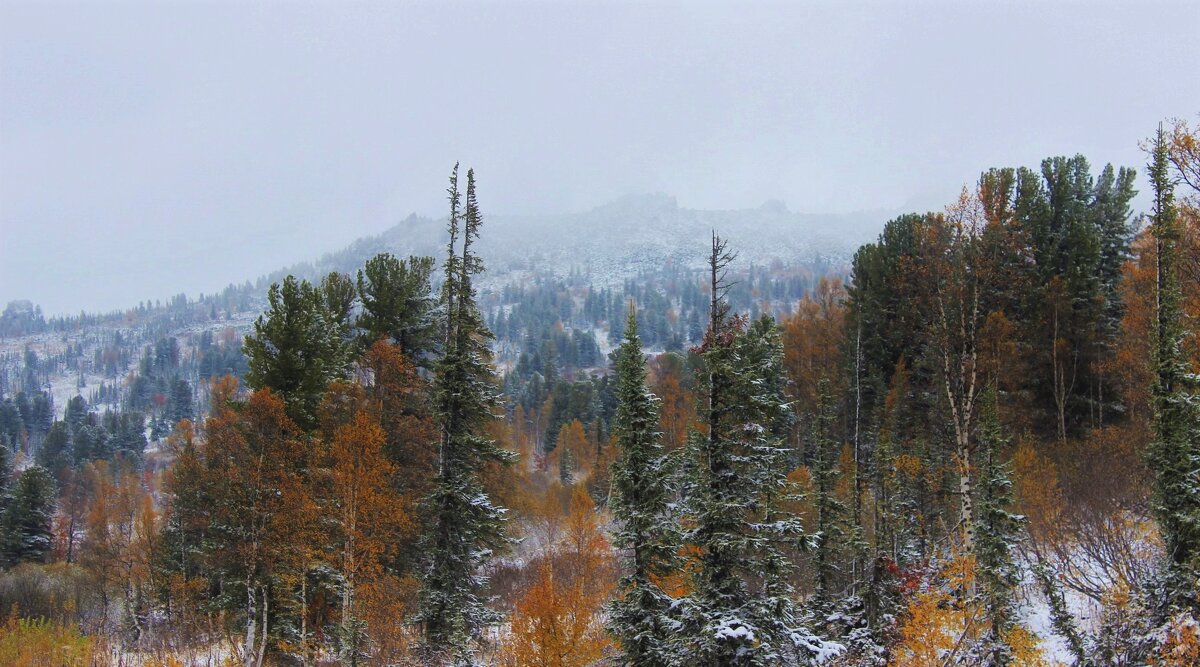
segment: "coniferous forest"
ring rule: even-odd
[[[487,282],[486,176],[455,166],[449,177],[439,255],[402,257],[379,251],[353,268],[317,275],[310,266],[193,301],[186,297],[110,314],[46,319],[32,304],[11,303],[0,322],[5,348],[0,384],[0,663],[7,665],[284,665],[711,666],[1200,665],[1200,131],[1178,119],[1164,123],[1142,145],[1146,164],[1099,167],[1080,154],[985,171],[941,210],[899,215],[845,261],[755,265],[718,228],[689,251],[703,262],[649,269],[621,284],[594,286],[583,271]],[[1150,211],[1134,214],[1137,189],[1149,190]]]

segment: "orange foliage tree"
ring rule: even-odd
[[[334,512],[336,560],[342,583],[341,618],[339,629],[340,649],[348,663],[355,664],[365,655],[367,631],[361,602],[357,595],[359,587],[368,588],[378,583],[383,572],[384,559],[395,547],[399,537],[413,531],[412,519],[403,509],[392,486],[396,468],[383,453],[387,436],[376,420],[364,410],[358,410],[351,422],[336,430],[330,451],[331,491],[331,508]]]
[[[205,449],[206,471],[202,481],[209,503],[209,535],[214,541],[206,566],[222,577],[229,592],[242,596],[241,610],[245,626],[240,653],[246,667],[260,663],[267,646],[273,582],[277,568],[288,563],[298,544],[297,535],[283,518],[297,509],[289,490],[304,482],[297,479],[310,469],[312,444],[286,414],[284,403],[267,388],[254,393],[245,404],[218,403],[206,424],[208,437]]]
[[[503,646],[501,661],[507,667],[584,667],[600,660],[611,643],[603,626],[600,612],[614,585],[615,572],[610,545],[603,534],[593,501],[581,487],[575,486],[570,501],[570,510],[565,523],[565,534],[561,546],[547,545],[545,554],[539,559],[535,580],[517,602],[511,618],[511,631]]]
[[[653,379],[651,383],[651,390],[659,399],[659,425],[662,432],[662,444],[670,451],[682,449],[686,442],[689,428],[695,420],[695,397],[685,386],[680,375],[684,370],[680,364],[666,362],[667,355],[660,355],[653,365]],[[672,359],[677,359],[679,355],[670,355]]]
[[[842,281],[822,276],[813,293],[802,300],[796,312],[783,320],[781,324],[784,347],[784,367],[791,384],[790,391],[797,404],[797,412],[803,414],[815,410],[818,403],[818,383],[823,376],[836,385],[830,387],[835,396],[844,386],[844,375],[839,372],[845,331],[846,308],[844,304],[846,293]]]
[[[102,625],[107,625],[110,595],[117,594],[122,612],[121,627],[136,641],[142,632],[152,563],[153,549],[157,534],[156,515],[150,495],[143,489],[139,476],[131,469],[121,466],[113,471],[105,460],[89,463],[85,473],[92,498],[85,519],[85,537],[81,547],[80,563],[96,577],[102,600],[103,616]]]
[[[947,665],[972,664],[968,658],[987,652],[981,643],[988,638],[987,611],[980,597],[966,595],[975,582],[976,567],[973,555],[958,555],[931,570],[916,592],[909,599],[899,627],[900,640],[892,649],[889,667],[943,667]],[[1034,634],[1028,628],[1015,623],[1002,638],[1010,650],[1011,664],[1023,667],[1050,667],[1051,663],[1046,659]]]

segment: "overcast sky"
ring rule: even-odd
[[[1164,117],[1200,114],[1200,4],[931,4],[641,5],[604,3],[366,4],[142,4],[26,5],[0,2],[0,300],[31,298],[50,314],[113,309],[186,290],[191,297],[342,246],[358,236],[380,232],[411,212],[441,216],[446,175],[456,159],[476,168],[484,213],[576,212],[629,193],[666,192],[693,208],[752,208],[773,197],[804,213],[939,207],[989,165],[1034,165],[1045,155],[1083,153],[1096,164],[1144,165],[1137,143]]]

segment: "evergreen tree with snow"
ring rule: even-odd
[[[836,492],[836,485],[839,474],[837,467],[840,448],[835,432],[837,409],[835,399],[830,393],[828,379],[822,378],[818,384],[819,405],[813,420],[813,431],[812,442],[814,453],[812,469],[817,517],[817,533],[813,536],[816,549],[816,573],[815,600],[819,612],[828,612],[832,603],[832,595],[839,570],[838,555],[845,545],[847,536],[846,523],[848,509]]]
[[[177,379],[172,383],[167,408],[167,419],[172,426],[183,419],[194,419],[193,395],[191,387],[187,380]]]
[[[197,446],[194,427],[188,423],[177,428],[175,442],[175,462],[163,486],[164,496],[169,499],[162,526],[158,535],[157,561],[153,565],[165,576],[197,577],[202,573],[206,547],[207,515],[213,501],[205,482],[206,471],[201,449]]]
[[[1153,437],[1149,450],[1149,464],[1155,475],[1154,509],[1162,531],[1168,559],[1168,583],[1172,600],[1197,605],[1196,572],[1200,570],[1200,472],[1200,397],[1196,392],[1200,379],[1190,371],[1183,346],[1185,335],[1179,269],[1182,232],[1174,202],[1174,184],[1170,173],[1167,141],[1161,127],[1152,146],[1149,173],[1154,190],[1154,206],[1151,229],[1157,252],[1157,301],[1152,364],[1155,379],[1152,389],[1153,413]]]
[[[637,329],[636,314],[631,306],[625,328],[624,341],[616,353],[617,405],[613,423],[613,433],[619,452],[610,470],[613,490],[612,512],[619,525],[613,544],[626,553],[619,593],[609,607],[608,628],[621,644],[620,664],[629,667],[661,667],[671,664],[668,638],[676,624],[670,616],[671,599],[657,583],[678,568],[678,530],[670,506],[673,490],[670,484],[671,466],[659,432],[658,399],[647,390],[645,362]]]
[[[788,457],[785,440],[793,416],[785,396],[781,338],[775,323],[766,316],[747,326],[743,318],[731,315],[725,296],[730,286],[724,271],[734,256],[726,251],[726,243],[714,234],[709,264],[710,280],[709,328],[699,352],[704,363],[700,410],[706,423],[704,432],[692,432],[688,447],[692,459],[687,489],[686,539],[697,555],[692,574],[693,592],[679,604],[681,628],[676,637],[677,658],[681,663],[720,666],[795,665],[832,648],[803,628],[788,576],[789,564],[782,547],[799,543],[805,538],[799,520],[785,511],[782,503],[794,495],[787,479]]]
[[[0,443],[0,520],[2,520],[5,512],[11,501],[10,490],[12,483],[12,452],[7,445]],[[4,538],[0,535],[0,541]]]
[[[489,345],[492,338],[477,307],[472,279],[484,270],[481,259],[472,251],[483,220],[476,200],[473,170],[468,170],[465,209],[461,211],[456,164],[450,180],[449,242],[442,296],[446,319],[444,354],[434,365],[434,403],[439,432],[439,469],[434,492],[427,501],[432,515],[430,532],[426,535],[425,548],[428,559],[420,590],[418,620],[422,626],[427,657],[430,662],[472,663],[472,643],[487,625],[499,621],[499,614],[488,608],[480,593],[487,580],[479,571],[498,549],[507,544],[503,525],[505,509],[494,504],[481,484],[480,471],[491,462],[509,463],[513,457],[486,435],[486,426],[493,418],[498,401]]]
[[[71,436],[66,422],[54,422],[38,450],[35,459],[38,464],[48,470],[59,479],[71,465]]]
[[[564,449],[559,457],[559,481],[565,488],[573,485],[575,464],[573,455],[570,451]]]
[[[52,543],[52,522],[56,508],[57,487],[54,477],[44,468],[35,465],[25,470],[18,478],[12,490],[11,497],[0,519],[0,565],[8,567],[24,562],[46,563]]]
[[[1010,468],[1000,458],[1000,451],[1007,443],[998,417],[996,392],[993,386],[982,397],[982,406],[978,428],[979,442],[982,458],[979,474],[975,552],[980,591],[990,622],[986,639],[983,664],[999,667],[1012,663],[1012,652],[1006,638],[1014,625],[1015,607],[1014,595],[1021,578],[1012,552],[1024,519],[1010,511],[1014,503]]]

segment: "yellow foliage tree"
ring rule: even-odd
[[[573,420],[560,428],[555,448],[552,453],[550,464],[552,469],[557,469],[561,463],[562,457],[569,454],[573,473],[576,480],[584,479],[590,474],[597,457],[595,448],[590,440],[582,423],[578,420]]]
[[[143,608],[157,534],[157,515],[150,497],[137,474],[122,465],[113,471],[105,460],[90,463],[85,474],[92,498],[84,522],[86,535],[82,545],[81,564],[95,576],[100,590],[104,616],[102,624],[106,624],[110,595],[118,596],[122,611],[121,624],[136,640],[142,629]]]
[[[112,664],[109,653],[99,639],[83,635],[76,627],[42,619],[20,619],[14,614],[0,626],[0,663],[8,667],[106,667]]]

